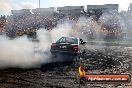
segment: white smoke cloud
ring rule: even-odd
[[[58,24],[58,26],[51,31],[51,38],[52,40],[50,41],[55,42],[61,37],[65,37],[72,36],[70,35],[72,30],[73,30],[72,27],[72,25],[67,22],[62,23],[64,24]]]
[[[7,39],[7,38],[2,36],[0,40],[1,40],[0,47],[1,48],[0,55],[0,67],[5,67],[9,66],[14,67],[34,67],[41,64],[42,63],[43,63],[47,62],[50,57],[49,48],[50,45],[46,36],[47,31],[38,31],[39,36],[38,37],[40,40],[40,42],[36,43],[29,41],[26,36],[12,40]],[[41,34],[43,35],[40,35]]]
[[[10,14],[11,8],[12,10],[12,5],[10,1],[11,0],[0,0],[0,14],[2,15],[6,15]]]
[[[30,2],[21,2],[16,5],[20,6],[21,9],[33,9],[37,7],[36,5]]]

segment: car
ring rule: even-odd
[[[68,55],[75,56],[80,56],[84,53],[86,48],[85,45],[86,42],[83,41],[83,39],[74,37],[62,37],[58,40],[57,41],[56,43],[52,43],[50,51],[52,55],[56,56],[58,54]]]

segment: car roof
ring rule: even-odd
[[[63,37],[66,38],[75,38],[80,39],[77,37]]]
[[[75,37],[60,37],[63,38],[73,38],[78,40],[78,45],[79,43],[79,39],[81,38]]]

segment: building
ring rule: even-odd
[[[17,20],[27,17],[31,15],[31,10],[29,9],[22,9],[20,10],[11,10],[11,12],[13,19]]]
[[[11,10],[11,14],[16,15],[27,14],[32,13],[30,11],[32,10],[28,9],[22,9],[20,10]]]
[[[54,14],[55,10],[55,8],[54,7],[50,7],[48,8],[40,8],[32,9],[32,13],[36,15],[47,17],[52,16]]]
[[[117,10],[118,12],[119,5],[117,4],[107,4],[103,5],[87,5],[87,12],[101,10],[103,12],[114,10]]]
[[[66,6],[62,7],[57,7],[57,10],[60,14],[69,15],[79,16],[84,13],[84,6]]]

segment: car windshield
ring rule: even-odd
[[[78,44],[78,39],[77,38],[73,38],[63,37],[59,39],[56,43],[69,43],[74,44]]]

